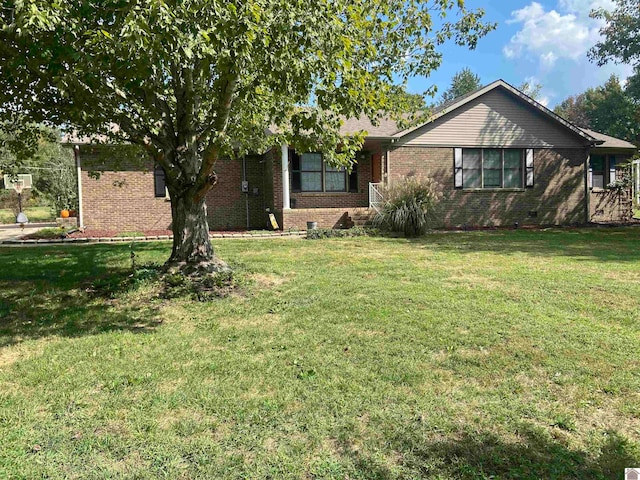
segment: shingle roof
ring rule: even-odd
[[[627,141],[614,137],[607,135],[588,129],[582,128],[586,133],[600,141],[605,142],[597,146],[603,148],[611,148],[628,149],[632,149],[637,150],[638,147],[631,143]]]
[[[358,118],[345,119],[340,131],[341,134],[350,134],[362,131],[368,131],[368,137],[379,137],[386,138],[390,137],[399,130],[395,121],[388,118],[383,118],[379,120],[379,124],[376,126],[373,125],[369,118],[365,116],[362,116]]]

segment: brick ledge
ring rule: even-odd
[[[172,235],[159,235],[157,236],[131,237],[99,237],[77,238],[51,239],[6,240],[0,241],[0,245],[39,245],[62,244],[69,244],[80,243],[85,244],[108,243],[142,242],[157,241],[166,241],[174,239]],[[209,239],[222,239],[226,238],[243,239],[250,238],[259,239],[288,237],[293,238],[302,238],[306,236],[306,231],[302,231],[259,233],[210,233]]]

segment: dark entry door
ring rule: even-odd
[[[372,154],[372,183],[381,183],[382,179],[382,156],[380,153]]]

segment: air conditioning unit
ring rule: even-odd
[[[15,178],[10,175],[4,174],[4,188],[8,190],[15,189],[15,184],[19,185],[23,188],[32,188],[32,174],[17,174],[17,180],[14,182]]]

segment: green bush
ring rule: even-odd
[[[380,232],[374,228],[355,227],[348,229],[323,229],[307,230],[306,239],[316,240],[330,238],[345,238],[349,237],[372,236],[378,235]]]
[[[424,234],[428,229],[435,212],[437,205],[442,197],[442,192],[439,184],[431,179],[414,176],[392,184],[383,191],[385,203],[381,210],[374,218],[373,223],[380,228],[402,233],[408,237]]]

